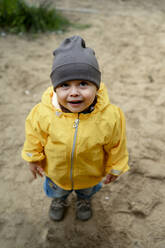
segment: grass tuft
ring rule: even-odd
[[[35,33],[60,30],[65,31],[67,27],[71,25],[71,23],[64,17],[60,14],[53,8],[51,10],[51,3],[47,0],[42,1],[39,5],[39,6],[28,5],[24,0],[0,0],[0,29],[7,32],[16,33]]]

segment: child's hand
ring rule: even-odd
[[[34,177],[35,180],[37,177],[37,175],[40,175],[38,176],[43,177],[43,170],[40,164],[40,162],[29,162],[30,169]]]
[[[104,182],[104,184],[108,184],[114,181],[119,177],[111,174],[108,174],[106,177],[106,178]]]

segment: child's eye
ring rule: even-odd
[[[80,84],[80,86],[84,86],[83,87],[88,85],[89,84],[85,81],[82,81]]]
[[[67,83],[63,83],[59,86],[62,88],[65,88],[69,86]]]

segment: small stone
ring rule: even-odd
[[[29,90],[25,90],[24,94],[25,93],[27,95],[31,94],[30,93]]]
[[[151,83],[155,82],[154,81],[153,77],[150,75],[148,75],[148,78],[150,82]]]
[[[55,32],[60,35],[61,34],[63,34],[63,31],[62,30],[59,30]]]
[[[6,36],[6,33],[5,32],[1,32],[1,36],[4,37]]]

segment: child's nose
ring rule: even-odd
[[[77,87],[74,86],[70,88],[70,96],[75,96],[79,95],[79,92]]]

